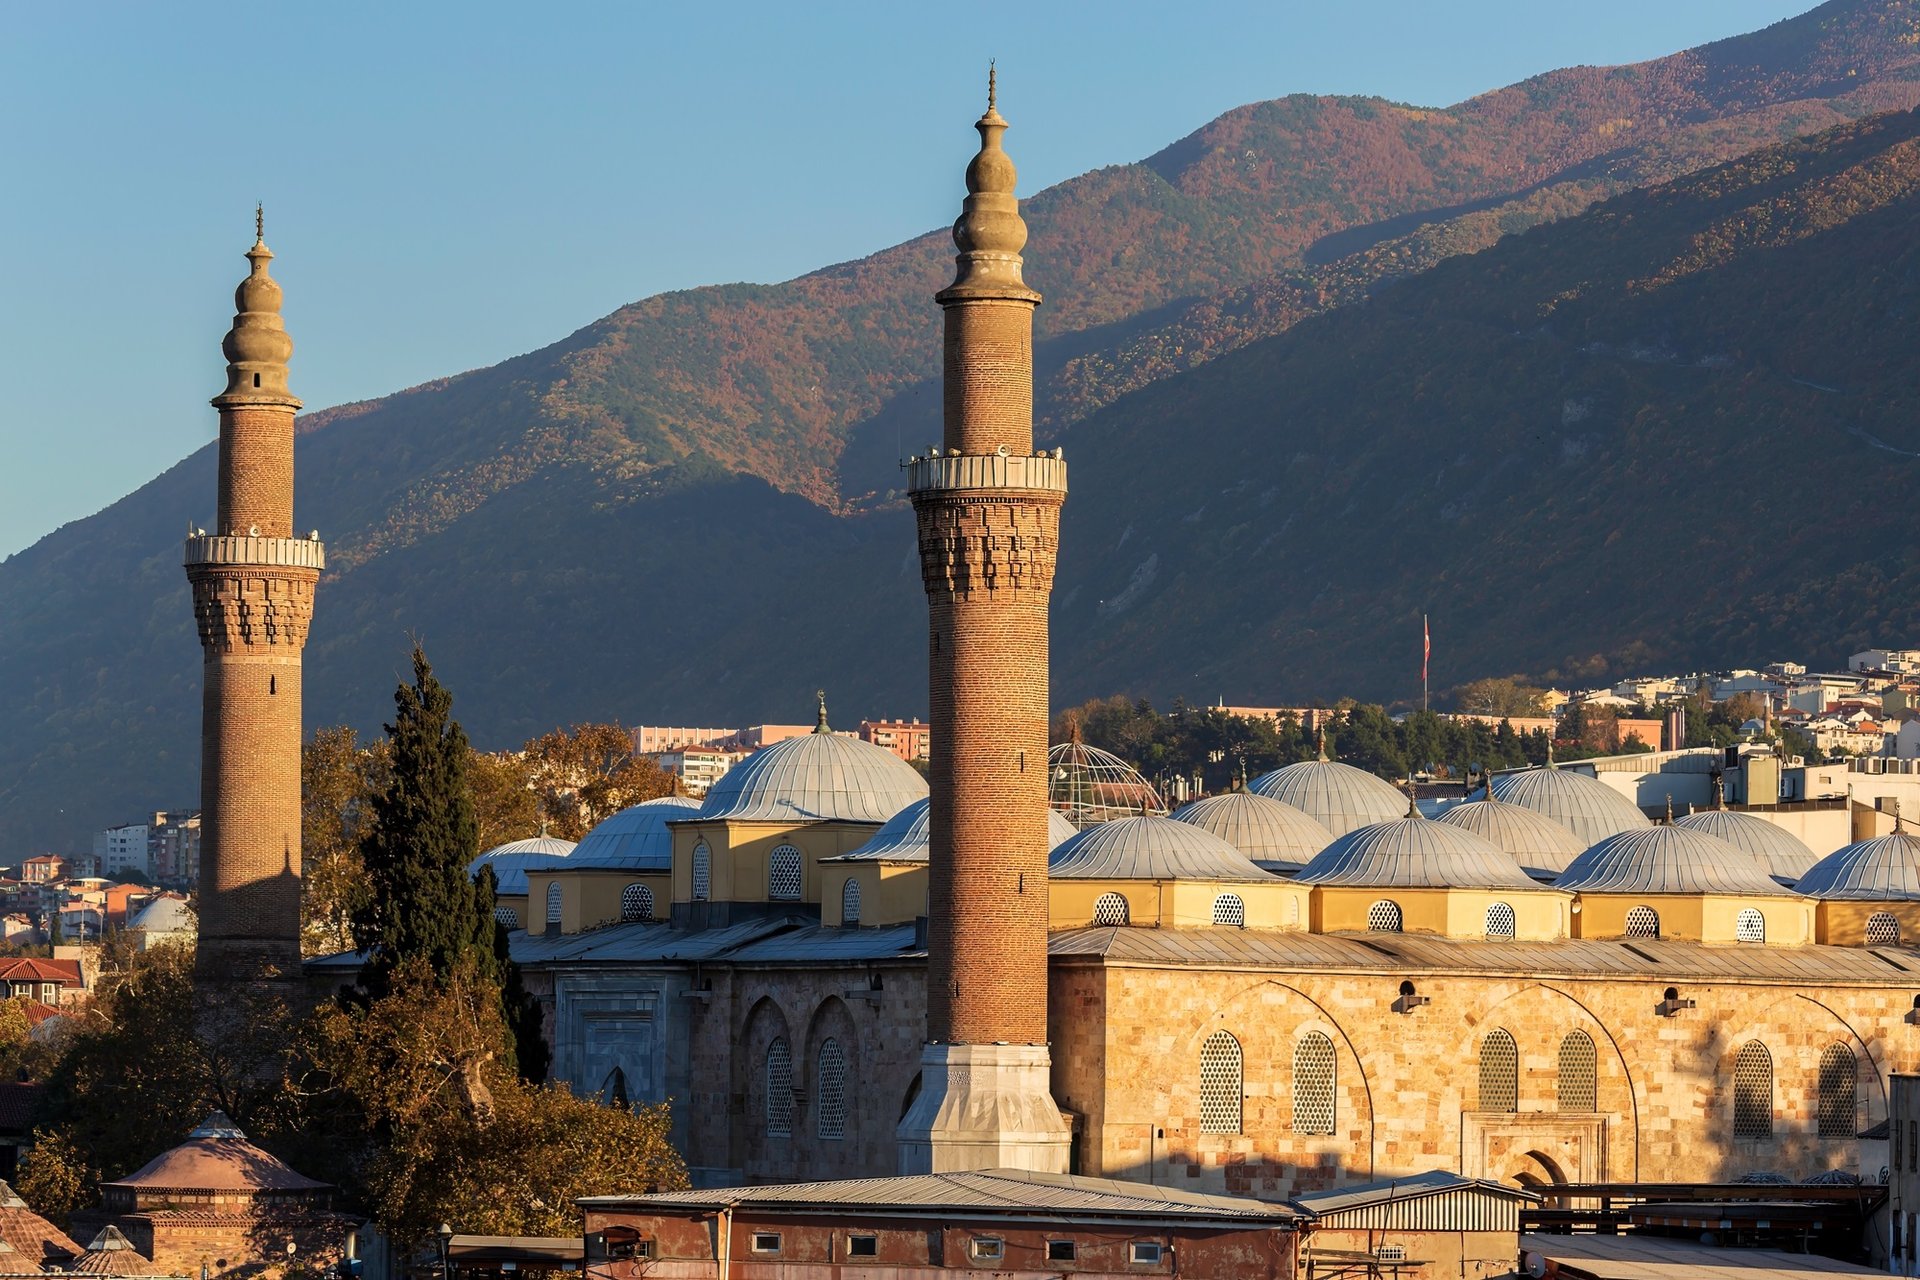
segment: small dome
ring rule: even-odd
[[[1068,818],[1077,829],[1108,820],[1138,816],[1166,814],[1168,806],[1153,786],[1126,761],[1107,751],[1086,745],[1076,736],[1049,749],[1048,758],[1048,804]]]
[[[187,900],[178,896],[169,895],[156,898],[144,906],[128,921],[128,930],[152,933],[174,933],[190,931],[196,929],[196,918]]]
[[[1237,790],[1188,803],[1172,815],[1175,820],[1188,823],[1220,837],[1253,861],[1303,864],[1324,849],[1335,838],[1324,826],[1291,805],[1250,791]]]
[[[822,860],[830,862],[871,861],[927,863],[929,856],[929,823],[930,799],[921,799],[908,806],[886,822],[864,845],[840,857]],[[1076,829],[1061,813],[1048,809],[1049,850],[1056,847],[1076,833]]]
[[[1540,887],[1503,851],[1464,828],[1412,816],[1359,827],[1337,838],[1295,877],[1296,882],[1331,886],[1487,889],[1530,889]]]
[[[568,869],[667,871],[671,868],[672,841],[668,821],[693,817],[702,802],[686,797],[669,796],[656,798],[621,810],[590,829],[568,856]]]
[[[1507,854],[1528,872],[1561,873],[1585,848],[1569,829],[1532,809],[1498,800],[1481,800],[1452,806],[1436,820],[1469,831]]]
[[[260,1193],[313,1192],[327,1189],[329,1185],[307,1178],[252,1143],[224,1113],[214,1112],[190,1133],[187,1141],[156,1157],[139,1170],[120,1179],[100,1184],[110,1188],[132,1188],[149,1191],[241,1192]]]
[[[1756,856],[1774,877],[1793,882],[1806,875],[1820,859],[1807,845],[1787,830],[1752,814],[1722,809],[1710,809],[1690,814],[1675,821],[1674,826],[1703,832],[1721,839]]]
[[[908,805],[928,795],[928,785],[918,772],[889,750],[859,740],[825,732],[815,732],[763,747],[714,782],[696,816],[705,819],[784,821],[837,821],[882,824]]]
[[[572,842],[546,836],[538,836],[507,843],[483,852],[468,864],[469,876],[477,876],[483,866],[491,866],[497,881],[497,893],[512,896],[528,894],[527,872],[530,868],[550,866],[555,859],[567,858],[577,846]]]
[[[1695,894],[1781,895],[1788,893],[1753,855],[1706,833],[1669,824],[1617,833],[1598,842],[1579,857],[1554,881],[1556,887],[1584,892]]]
[[[1571,831],[1582,844],[1588,847],[1620,832],[1649,828],[1652,823],[1632,802],[1597,779],[1580,772],[1550,766],[1495,776],[1491,787],[1496,800],[1522,806],[1549,817]]]
[[[1385,780],[1353,766],[1326,760],[1299,762],[1261,776],[1249,784],[1249,790],[1292,806],[1325,827],[1332,836],[1341,836],[1360,827],[1394,820],[1406,814],[1407,797]]]
[[[1849,844],[1820,860],[1794,887],[1797,893],[1816,898],[1879,901],[1920,901],[1920,839],[1902,831]]]
[[[1085,829],[1059,845],[1050,856],[1049,876],[1058,879],[1119,879],[1263,881],[1274,879],[1224,840],[1199,827],[1158,815],[1111,820]]]

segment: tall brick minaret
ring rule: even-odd
[[[1032,323],[1040,295],[1024,283],[1020,252],[1028,236],[1015,199],[1015,167],[1000,145],[1007,123],[997,112],[991,74],[987,111],[976,124],[982,144],[966,173],[968,195],[954,229],[957,276],[936,298],[944,312],[944,426],[941,444],[908,466],[930,622],[931,781],[928,1024],[920,1095],[898,1129],[902,1173],[1008,1167],[1065,1172],[1069,1129],[1050,1093],[1047,1035],[1048,830],[1047,825],[1048,609],[1066,481],[1064,461],[1034,449],[1032,427]]]
[[[258,222],[249,275],[236,290],[237,316],[222,345],[228,362],[228,387],[211,402],[220,411],[218,511],[212,531],[196,530],[186,539],[185,560],[203,652],[202,835],[197,971],[203,982],[297,973],[300,959],[301,661],[324,552],[317,538],[296,537],[293,524],[293,423],[301,403],[287,388],[287,363],[293,347],[280,316],[281,290],[268,274],[269,252]]]

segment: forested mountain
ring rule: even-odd
[[[1291,98],[1239,108],[1142,163],[1094,171],[1029,199],[1029,277],[1041,290],[1041,426],[1068,448],[1073,470],[1055,643],[1057,701],[1120,689],[1249,698],[1400,691],[1408,614],[1433,601],[1457,677],[1700,653],[1720,644],[1821,644],[1876,635],[1877,586],[1900,572],[1870,544],[1903,509],[1893,484],[1914,377],[1898,320],[1913,287],[1881,232],[1905,211],[1905,114],[1689,179],[1681,176],[1755,147],[1920,101],[1920,14],[1899,0],[1839,0],[1770,29],[1632,67],[1560,70],[1443,110],[1361,99]],[[950,251],[941,232],[779,285],[734,285],[647,298],[531,355],[374,401],[308,414],[300,424],[298,525],[320,527],[331,548],[308,655],[308,723],[378,724],[411,631],[421,633],[481,744],[505,743],[566,720],[797,719],[821,682],[847,714],[924,712],[919,585],[893,463],[937,432],[937,308]],[[214,503],[211,445],[97,516],[68,526],[0,565],[0,849],[58,841],[155,805],[190,804],[196,787],[199,666],[177,535]],[[957,117],[952,145],[956,188],[971,136]]]

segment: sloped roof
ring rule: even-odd
[[[885,748],[828,732],[816,732],[788,739],[762,749],[731,769],[711,786],[701,808],[687,817],[749,821],[836,821],[882,823],[928,792],[927,783],[917,771]]]
[[[226,1115],[216,1111],[191,1132],[186,1142],[167,1151],[126,1177],[101,1185],[146,1190],[265,1192],[319,1191],[329,1186],[298,1173],[275,1157],[251,1143]]]
[[[1554,881],[1555,887],[1579,891],[1666,894],[1784,895],[1791,892],[1776,882],[1755,856],[1706,833],[1677,826],[1663,825],[1621,832],[1602,840],[1580,856]]]
[[[1294,763],[1249,782],[1249,790],[1293,806],[1326,828],[1334,836],[1342,835],[1358,827],[1391,820],[1405,813],[1407,798],[1387,781],[1360,769],[1334,761],[1318,760]]]
[[[78,986],[83,982],[79,960],[61,960],[32,957],[13,957],[0,960],[0,981],[51,981]]]
[[[83,1252],[79,1245],[45,1219],[32,1211],[7,1183],[0,1181],[0,1241],[29,1264],[29,1269],[38,1269],[46,1262],[65,1263]]]
[[[1174,820],[1191,824],[1222,838],[1250,860],[1305,863],[1333,842],[1334,834],[1305,812],[1273,797],[1249,790],[1236,790],[1187,803],[1171,815]]]
[[[1473,1191],[1503,1198],[1540,1202],[1538,1194],[1516,1186],[1469,1178],[1449,1171],[1437,1170],[1293,1196],[1289,1203],[1316,1217],[1356,1209],[1460,1191]]]
[[[1435,820],[1462,828],[1500,849],[1529,871],[1559,874],[1587,847],[1567,827],[1532,809],[1498,800],[1482,800],[1451,806]]]
[[[1439,823],[1416,815],[1358,828],[1336,839],[1294,877],[1300,883],[1332,886],[1381,887],[1536,889],[1541,887],[1508,855],[1463,827]]]
[[[157,1276],[163,1273],[151,1261],[138,1252],[116,1226],[109,1224],[97,1234],[83,1255],[68,1268],[70,1273],[102,1276],[133,1277]]]
[[[1786,829],[1753,814],[1725,809],[1708,809],[1676,819],[1674,826],[1706,832],[1754,855],[1773,876],[1792,882],[1806,875],[1819,859],[1812,849]]]
[[[612,869],[663,872],[671,870],[672,834],[668,821],[691,817],[701,806],[701,802],[688,797],[663,796],[620,810],[592,828],[571,851],[566,869]]]
[[[1060,844],[1050,855],[1048,876],[1057,879],[1114,879],[1268,881],[1274,878],[1221,838],[1197,826],[1161,816],[1152,815],[1114,820],[1093,825]]]

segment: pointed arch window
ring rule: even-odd
[[[1559,1050],[1556,1088],[1558,1110],[1568,1112],[1597,1112],[1597,1051],[1591,1038],[1584,1030],[1575,1029],[1562,1039]]]
[[[838,1140],[844,1138],[848,1109],[846,1085],[847,1065],[844,1053],[836,1039],[829,1037],[821,1043],[817,1057],[816,1079],[817,1095],[817,1134],[821,1139]]]
[[[692,896],[694,901],[709,901],[711,889],[711,850],[705,839],[696,844],[692,854]]]
[[[1514,909],[1510,904],[1503,902],[1495,902],[1487,907],[1485,914],[1485,929],[1487,937],[1499,939],[1513,939],[1517,932],[1517,917]]]
[[[623,922],[651,921],[654,917],[654,897],[650,888],[643,884],[635,883],[624,886],[621,896],[621,917]]]
[[[1886,912],[1875,912],[1869,918],[1866,925],[1866,941],[1868,946],[1891,945],[1899,945],[1901,933],[1899,921],[1893,914]]]
[[[1738,1139],[1764,1139],[1772,1136],[1774,1119],[1774,1076],[1771,1056],[1765,1045],[1756,1040],[1747,1042],[1737,1052],[1734,1067],[1734,1137]]]
[[[1243,1063],[1241,1045],[1231,1033],[1221,1030],[1210,1035],[1203,1045],[1200,1057],[1200,1112],[1201,1132],[1209,1134],[1237,1134],[1242,1131]]]
[[[1820,1060],[1818,1083],[1818,1133],[1820,1137],[1851,1139],[1857,1135],[1857,1061],[1851,1049],[1845,1044],[1835,1042],[1824,1051]]]
[[[1518,1054],[1516,1041],[1506,1029],[1496,1027],[1488,1032],[1481,1041],[1479,1064],[1479,1109],[1484,1112],[1514,1112],[1518,1110]]]
[[[1653,908],[1643,905],[1637,905],[1628,910],[1625,919],[1625,936],[1629,938],[1643,938],[1658,939],[1660,935],[1660,923],[1658,914]]]
[[[546,892],[546,923],[551,926],[561,925],[563,912],[563,890],[561,884],[556,881],[549,883]]]
[[[1245,928],[1245,909],[1243,900],[1237,895],[1232,893],[1223,893],[1216,897],[1212,906],[1212,923],[1217,926]]]
[[[1093,922],[1094,926],[1123,926],[1130,924],[1130,907],[1127,899],[1119,893],[1108,892],[1101,895],[1095,902]]]
[[[765,1063],[766,1095],[766,1130],[769,1137],[791,1137],[794,1110],[792,1057],[790,1047],[785,1037],[775,1037],[767,1048]]]
[[[843,883],[842,900],[842,925],[859,925],[861,917],[861,891],[859,881],[855,878],[850,877]]]
[[[774,849],[770,855],[768,875],[768,897],[774,900],[795,901],[801,899],[802,889],[801,862],[799,849],[789,844],[782,844]]]
[[[1296,1041],[1293,1054],[1293,1129],[1299,1133],[1329,1135],[1335,1133],[1336,1115],[1336,1063],[1334,1045],[1329,1036],[1317,1031],[1307,1031]]]
[[[1394,901],[1383,900],[1374,902],[1369,908],[1367,915],[1367,926],[1369,932],[1400,933],[1403,927],[1403,918],[1401,908]]]

